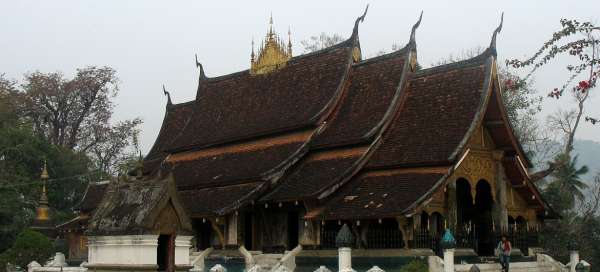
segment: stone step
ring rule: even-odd
[[[553,266],[546,264],[542,264],[535,262],[516,262],[510,264],[510,271],[513,272],[560,272],[555,270]],[[500,264],[496,263],[492,264],[488,263],[481,264],[477,264],[481,272],[486,271],[500,271],[501,267]],[[455,264],[455,271],[460,272],[468,272],[473,264]]]

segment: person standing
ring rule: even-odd
[[[501,266],[502,266],[502,271],[508,272],[509,270],[510,254],[511,256],[512,247],[510,241],[508,241],[506,236],[502,234],[501,240],[498,244],[496,249],[498,253]]]

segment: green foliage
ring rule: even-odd
[[[400,272],[427,272],[428,270],[428,265],[426,261],[422,259],[414,259],[407,264],[401,267]]]
[[[559,155],[555,160],[565,162],[557,169],[552,174],[553,179],[544,192],[547,199],[556,210],[561,213],[574,208],[576,200],[583,200],[584,196],[583,191],[589,187],[581,178],[581,176],[585,175],[589,170],[587,166],[577,167],[577,156],[572,158],[564,154]]]
[[[34,210],[40,195],[41,184],[39,178],[44,160],[47,160],[48,168],[51,179],[48,184],[50,202],[52,207],[51,214],[54,223],[59,223],[65,219],[73,216],[73,208],[80,200],[87,184],[88,160],[86,156],[58,146],[52,145],[41,136],[35,135],[27,124],[14,124],[11,126],[7,126],[0,130],[0,186],[0,252],[9,247],[13,242],[18,231],[29,225],[34,216]]]
[[[27,264],[34,260],[43,265],[52,254],[54,249],[51,241],[47,237],[40,233],[29,229],[26,229],[19,233],[12,247],[0,255],[0,269],[4,270],[7,262],[14,264],[24,269],[27,269]]]

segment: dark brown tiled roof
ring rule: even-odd
[[[401,107],[389,128],[384,134],[381,146],[375,152],[368,163],[368,167],[373,168],[405,165],[424,165],[447,164],[458,148],[460,148],[473,124],[477,121],[477,117],[484,108],[484,102],[487,95],[491,66],[485,54],[470,60],[437,67],[420,71],[410,80]]]
[[[193,112],[194,103],[192,100],[191,102],[169,105],[166,108],[165,116],[161,128],[153,146],[147,155],[144,161],[158,158],[162,161],[166,155],[164,152],[168,146],[182,130],[186,122]]]
[[[367,60],[353,66],[350,73],[350,81],[336,111],[329,120],[323,132],[316,136],[311,146],[319,147],[352,144],[364,141],[374,133],[375,128],[379,126],[383,120],[385,115],[393,104],[400,90],[400,83],[408,51],[404,49],[390,54]]]
[[[135,182],[119,184],[114,181],[107,189],[106,196],[100,204],[90,222],[88,231],[92,233],[113,234],[136,233],[142,233],[147,230],[144,226],[144,221],[152,212],[156,203],[165,191],[165,184],[160,182],[155,182],[151,183],[147,182]]]
[[[98,206],[104,195],[105,191],[108,186],[108,181],[104,182],[98,183],[89,183],[87,187],[83,197],[78,207],[79,210],[83,212],[90,212],[94,210]]]
[[[321,217],[327,219],[340,219],[353,218],[357,219],[376,218],[394,217],[400,214],[411,205],[431,189],[439,181],[444,177],[444,174],[438,173],[408,173],[397,170],[387,170],[372,172],[355,178],[345,186],[329,201],[324,206],[320,212],[310,213],[310,217]]]
[[[339,150],[331,150],[313,153],[294,170],[291,174],[280,181],[281,183],[277,188],[262,199],[264,201],[277,201],[298,200],[314,196],[323,190],[333,185],[346,175],[350,174],[349,171],[358,163],[360,159],[367,151],[368,147],[362,147]]]
[[[251,75],[247,70],[230,75],[214,78],[200,78],[194,113],[182,133],[169,148],[180,150],[195,146],[206,146],[259,136],[317,124],[336,102],[341,91],[341,85],[349,68],[351,59],[350,54],[353,43],[348,41],[339,45],[318,52],[292,58],[282,69],[267,74],[259,75]]]
[[[173,180],[171,176],[165,177],[155,176],[147,180],[120,180],[109,183],[104,196],[90,220],[86,233],[89,235],[116,235],[143,234],[156,231],[154,228],[159,213],[168,205],[172,205],[177,215],[179,222],[172,223],[179,223],[180,233],[191,231],[191,226],[188,217],[179,201]]]
[[[217,186],[233,181],[259,179],[266,173],[272,171],[297,155],[303,150],[313,131],[308,131],[282,135],[277,137],[265,138],[243,143],[212,148],[208,148],[197,151],[186,152],[171,155],[167,160],[173,167],[172,169],[178,188]]]
[[[184,190],[178,192],[179,196],[189,215],[194,217],[205,216],[212,216],[220,214],[222,210],[236,205],[236,203],[241,203],[244,198],[253,194],[264,182],[252,182],[250,183],[219,187],[215,187],[193,190]]]

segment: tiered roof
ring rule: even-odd
[[[275,70],[258,74],[245,71],[214,78],[206,78],[201,65],[196,100],[187,103],[167,106],[167,112],[156,143],[144,162],[144,174],[161,176],[167,172],[172,173],[183,204],[192,217],[223,215],[254,201],[274,202],[308,200],[319,200],[319,208],[308,212],[308,218],[336,218],[386,217],[404,212],[421,201],[445,180],[458,160],[475,128],[487,122],[495,140],[507,152],[506,167],[519,180],[527,177],[528,162],[513,134],[500,101],[500,94],[495,75],[495,33],[490,47],[479,56],[465,61],[416,71],[416,51],[415,32],[421,20],[414,26],[407,46],[393,53],[361,61],[357,26],[364,18],[364,13],[355,23],[352,36],[340,44],[312,53],[291,58]],[[524,194],[538,192],[533,187],[523,189]]]

